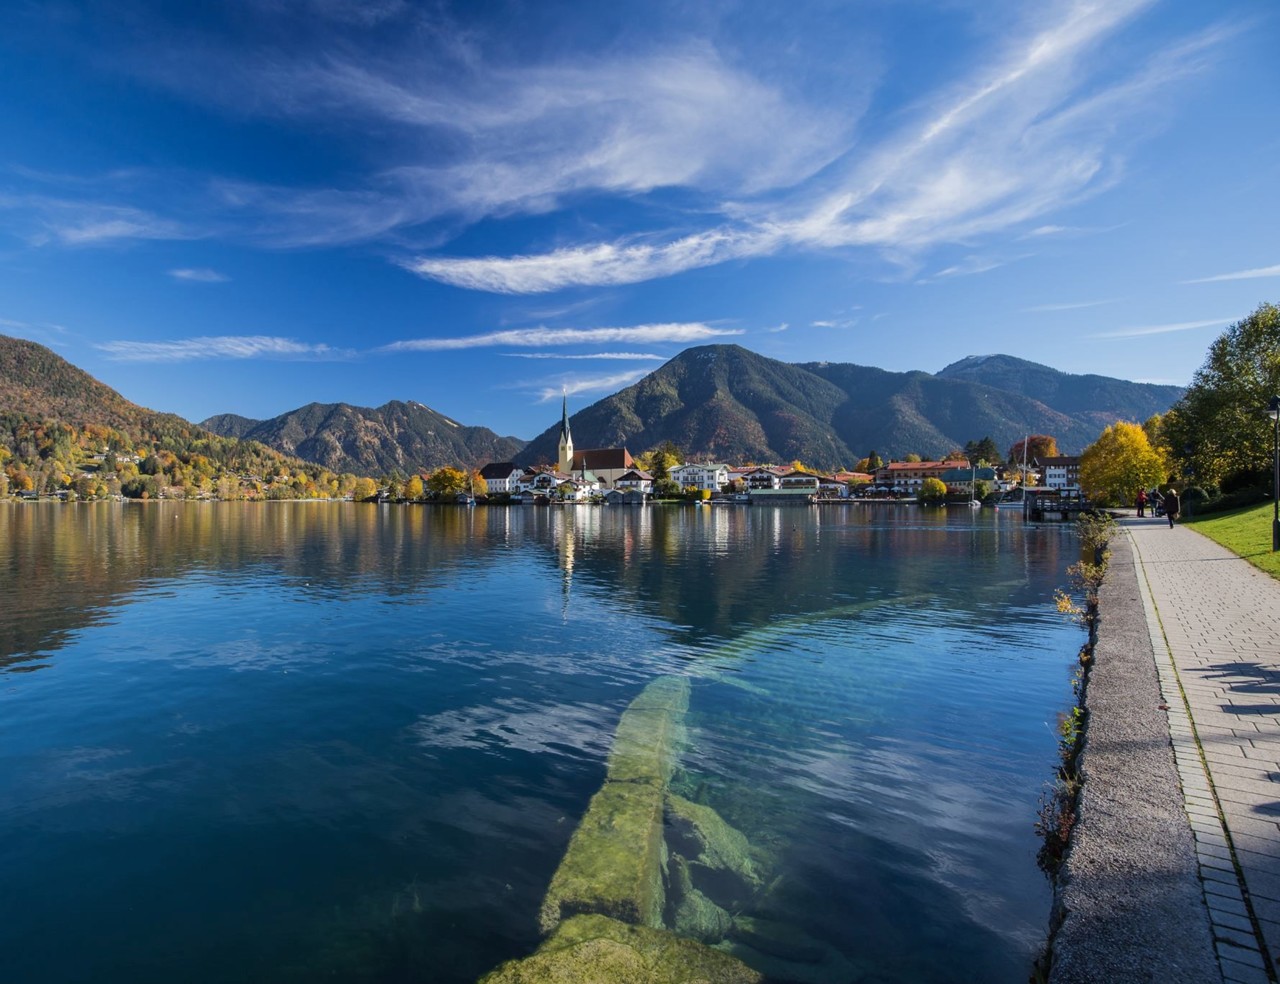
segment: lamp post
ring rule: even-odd
[[[1269,400],[1268,415],[1274,421],[1273,455],[1273,537],[1272,548],[1273,552],[1280,551],[1280,396],[1274,396]]]

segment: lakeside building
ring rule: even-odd
[[[962,459],[949,459],[944,461],[892,462],[875,471],[875,484],[892,488],[913,495],[917,493],[926,478],[936,478],[941,480],[944,473],[954,469],[970,469],[969,461]]]
[[[512,493],[517,491],[519,482],[525,473],[524,469],[511,463],[491,463],[484,466],[479,473],[490,493]]]
[[[1041,472],[1041,487],[1062,490],[1079,490],[1079,478],[1080,456],[1047,456],[1034,459],[1033,466]]]
[[[729,465],[714,463],[687,463],[669,470],[669,478],[683,488],[693,488],[700,491],[708,491],[714,494],[719,492],[731,483]]]

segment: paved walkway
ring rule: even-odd
[[[1170,529],[1164,519],[1122,519],[1134,549],[1138,579],[1172,735],[1176,763],[1192,828],[1218,957],[1226,981],[1256,984],[1275,981],[1280,957],[1280,583],[1189,528]]]

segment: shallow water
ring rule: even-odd
[[[1034,815],[1055,761],[1055,719],[1070,704],[1070,676],[1083,634],[1054,611],[1052,593],[1079,549],[1069,529],[1024,527],[1020,515],[879,505],[821,507],[465,508],[313,503],[226,504],[131,503],[0,506],[0,944],[0,979],[9,982],[469,981],[538,945],[537,909],[574,829],[601,780],[618,716],[650,679],[669,673],[693,678],[687,745],[673,787],[715,808],[774,858],[770,890],[749,913],[796,926],[847,962],[842,980],[1023,982],[1047,924],[1050,889],[1035,865]]]

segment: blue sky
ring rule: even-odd
[[[378,405],[391,399],[417,400],[459,420],[528,439],[557,420],[562,389],[573,411],[625,386],[690,345],[733,342],[782,361],[838,361],[933,372],[966,355],[1003,352],[1066,370],[1185,385],[1222,329],[1280,293],[1280,61],[1280,8],[1267,0],[939,0],[628,2],[321,0],[9,2],[0,43],[0,332],[43,342],[136,402],[197,420],[222,411],[267,418],[313,401]]]

